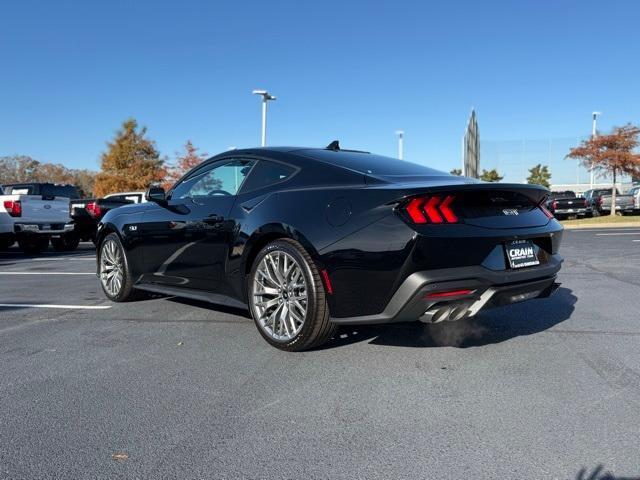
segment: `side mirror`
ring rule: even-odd
[[[145,195],[145,199],[150,202],[153,202],[161,204],[166,204],[166,196],[165,192],[163,188],[158,186],[152,186],[146,191]]]

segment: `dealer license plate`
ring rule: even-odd
[[[537,249],[531,241],[527,240],[515,240],[506,243],[505,249],[510,266],[512,269],[516,269],[539,265],[540,263],[536,253]]]

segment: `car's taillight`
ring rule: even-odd
[[[85,208],[86,210],[89,214],[90,215],[95,218],[99,217],[101,214],[101,209],[99,205],[97,203],[93,202],[88,202]]]
[[[12,217],[20,217],[22,213],[21,201],[14,201],[8,200],[10,201],[4,201],[4,207],[8,214]]]
[[[584,202],[584,207],[587,208],[588,208],[589,204],[587,199],[585,199]]]
[[[547,218],[551,219],[554,218],[554,215],[546,208],[544,204],[540,204],[539,207],[547,217]]]
[[[410,220],[416,224],[427,224],[458,223],[458,218],[452,209],[452,205],[455,200],[455,195],[449,195],[443,196],[435,195],[430,196],[414,198],[409,201],[404,208]]]
[[[551,207],[555,210],[557,209],[557,205],[558,205],[557,201],[553,201],[551,205]]]

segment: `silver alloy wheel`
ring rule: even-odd
[[[306,281],[300,265],[292,256],[285,252],[277,250],[268,253],[260,262],[256,270],[253,280],[252,295],[253,299],[252,306],[256,320],[261,329],[271,338],[280,342],[287,342],[294,338],[299,333],[303,326],[306,318],[308,302]]]
[[[107,240],[102,246],[100,257],[100,276],[102,284],[104,288],[110,296],[115,297],[119,294],[122,287],[124,276],[124,260],[123,255],[118,245],[115,240]]]

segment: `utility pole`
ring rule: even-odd
[[[267,102],[272,100],[276,100],[276,97],[270,94],[265,90],[253,90],[253,94],[262,96],[262,116],[261,139],[261,146],[266,146],[266,134],[267,112]]]
[[[597,135],[597,128],[596,130],[597,122],[597,116],[601,115],[601,112],[597,112],[596,111],[592,112],[592,139],[595,139]],[[590,167],[590,189],[593,189],[594,183],[594,174],[593,163]]]
[[[398,137],[398,158],[403,161],[403,151],[404,131],[402,130],[398,130],[395,132]]]

